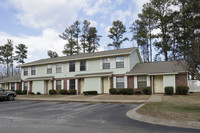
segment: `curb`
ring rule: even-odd
[[[114,100],[78,100],[74,99],[60,100],[54,99],[56,100],[48,99],[20,99],[16,98],[16,100],[23,101],[34,101],[49,102],[77,102],[92,103],[114,103],[118,104],[116,103],[121,104],[142,104],[146,102],[146,100],[130,101]]]
[[[179,127],[183,128],[187,128],[200,129],[200,122],[188,121],[179,121],[171,120],[161,119],[149,116],[142,115],[136,112],[136,110],[137,110],[146,104],[147,103],[143,104],[142,104],[138,106],[132,110],[131,110],[126,113],[126,116],[134,120],[135,120],[148,123],[153,124],[165,126]]]

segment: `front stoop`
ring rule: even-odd
[[[179,127],[185,128],[189,128],[200,129],[200,122],[188,121],[179,121],[171,120],[161,119],[153,117],[142,115],[136,112],[136,110],[140,108],[146,104],[142,104],[138,106],[132,110],[128,111],[126,114],[128,117],[134,120],[138,120],[139,121],[148,123],[153,124],[168,126]]]

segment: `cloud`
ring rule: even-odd
[[[0,36],[1,40],[0,39],[0,44],[5,44],[7,39],[11,39],[15,42],[12,43],[15,45],[17,45],[21,43],[25,44],[28,48],[28,61],[34,60],[31,58],[34,57],[34,59],[38,59],[42,58],[40,55],[36,55],[36,53],[39,54],[38,53],[44,56],[47,52],[47,50],[51,50],[55,51],[60,55],[62,55],[61,51],[63,50],[64,44],[66,44],[66,41],[61,39],[58,35],[60,34],[60,33],[53,29],[50,29],[48,28],[43,30],[42,35],[38,36],[29,36],[25,35],[15,36],[2,32],[0,32]],[[3,40],[5,41],[2,41]]]
[[[127,21],[127,18],[128,20],[131,16],[131,10],[130,9],[125,11],[119,10],[115,11],[112,15],[111,13],[111,22],[115,21],[116,20],[120,20],[124,23],[128,22]]]
[[[89,20],[90,22],[90,26],[93,27],[97,27],[97,22],[93,20]]]
[[[84,0],[35,0],[9,0],[4,4],[9,4],[10,6],[11,7],[17,9],[15,16],[19,21],[19,23],[25,26],[38,29],[41,28],[58,27],[62,28],[67,26],[75,21],[78,17],[78,11],[80,11],[85,4],[84,5]]]

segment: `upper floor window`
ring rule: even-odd
[[[102,59],[103,64],[101,65],[103,65],[103,69],[110,69],[110,58],[106,58]]]
[[[56,80],[56,90],[61,90],[61,80]]]
[[[47,74],[52,74],[52,65],[47,65]]]
[[[116,68],[124,68],[124,57],[122,56],[118,57],[116,57]]]
[[[62,64],[56,64],[56,73],[61,73],[62,69]]]
[[[75,62],[73,61],[71,62],[69,62],[69,72],[74,72],[75,70]]]
[[[70,79],[70,88],[68,89],[72,90],[70,89],[75,89],[75,79]]]
[[[31,75],[36,75],[36,67],[31,67]]]
[[[80,71],[85,71],[86,69],[86,62],[87,61],[83,60],[81,61],[80,62]]]
[[[26,66],[24,69],[24,76],[28,75],[28,68]]]
[[[124,77],[117,77],[116,80],[116,88],[124,88]]]
[[[145,76],[137,76],[137,80],[138,88],[142,88],[147,87],[147,77]]]

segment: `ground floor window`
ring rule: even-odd
[[[11,90],[14,91],[15,89],[15,83],[11,83]]]
[[[142,88],[147,87],[147,76],[137,76],[137,80],[138,88]]]
[[[116,88],[124,88],[124,77],[117,77],[116,80]]]
[[[56,80],[56,90],[61,90],[61,80]]]
[[[28,90],[28,82],[24,82],[24,90]]]
[[[70,79],[70,88],[68,89],[72,90],[70,89],[75,89],[75,79]]]

